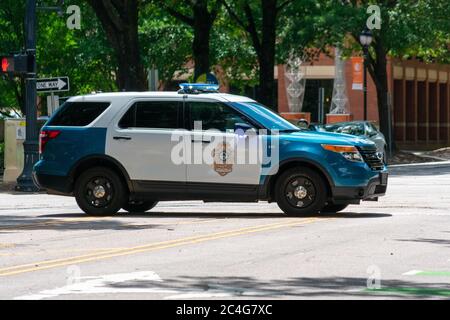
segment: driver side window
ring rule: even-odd
[[[243,123],[253,127],[253,125],[242,115],[230,107],[224,104],[212,102],[189,102],[190,116],[191,114],[190,125],[193,130],[205,130],[213,129],[225,132],[234,132],[235,126],[238,123]]]

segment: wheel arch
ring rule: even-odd
[[[316,162],[312,161],[308,159],[300,158],[295,158],[282,161],[276,174],[268,176],[266,176],[265,180],[262,186],[262,189],[260,193],[260,199],[272,201],[274,197],[275,184],[278,178],[282,173],[291,168],[299,166],[306,167],[313,170],[319,174],[324,180],[327,190],[327,196],[328,198],[332,197],[332,188],[334,187],[334,183],[331,177],[327,171],[321,165]]]
[[[91,155],[81,159],[74,165],[69,174],[70,179],[71,183],[71,191],[73,191],[74,184],[76,180],[80,175],[85,170],[96,166],[105,167],[110,169],[117,173],[124,183],[130,193],[133,191],[133,186],[130,178],[127,171],[121,163],[115,159],[109,156],[105,155]]]

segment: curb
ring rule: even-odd
[[[443,168],[450,167],[450,161],[438,161],[434,162],[428,162],[418,163],[406,164],[388,165],[388,169],[393,168],[391,169],[400,168]]]

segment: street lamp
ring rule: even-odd
[[[38,149],[39,149],[38,135],[36,97],[36,26],[36,0],[27,0],[26,5],[26,17],[25,21],[26,25],[25,29],[26,53],[29,63],[29,69],[25,77],[26,87],[25,86],[26,97],[25,101],[26,119],[26,138],[24,142],[24,168],[17,180],[16,190],[28,192],[38,191],[40,189],[33,183],[32,176],[32,170],[35,163],[37,162],[39,155]]]
[[[37,14],[37,9],[51,10],[55,11],[62,12],[61,7],[65,0],[58,0],[58,7],[37,7],[37,0],[26,0],[25,29],[25,52],[27,60],[28,69],[25,75],[25,100],[26,122],[26,137],[23,144],[24,148],[24,167],[22,172],[17,179],[16,191],[33,192],[40,190],[34,183],[32,177],[32,172],[34,164],[38,161],[39,155],[39,143],[38,139],[39,133],[37,122],[37,111],[36,100],[37,96],[36,87],[36,58]]]
[[[368,49],[372,41],[373,37],[372,32],[368,29],[364,29],[361,33],[359,37],[360,44],[361,44],[363,48],[364,60],[363,84],[364,104],[364,120],[367,121],[367,77],[368,55]]]

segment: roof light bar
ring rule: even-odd
[[[183,83],[179,85],[181,89],[178,93],[188,93],[192,94],[207,93],[214,93],[218,92],[219,88],[219,85],[217,84],[194,83],[193,83]]]

